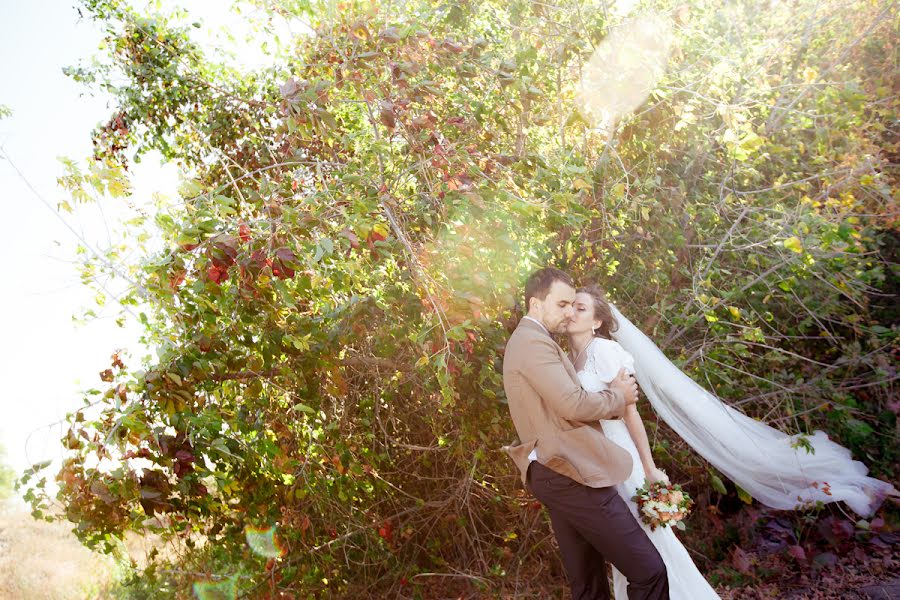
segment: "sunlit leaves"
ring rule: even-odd
[[[193,584],[193,592],[198,600],[233,600],[237,598],[237,578],[233,576],[223,580],[211,581],[198,581]]]
[[[254,553],[267,558],[278,558],[284,556],[286,550],[276,537],[276,531],[274,527],[262,528],[247,527],[245,530],[245,537],[248,545]]]
[[[59,185],[70,193],[72,199],[77,203],[81,203],[99,200],[106,196],[113,198],[121,198],[131,193],[131,183],[123,166],[108,162],[91,162],[86,172],[81,169],[75,161],[67,158],[59,158],[67,172],[57,180]],[[73,209],[69,203],[64,202],[63,207],[68,213]]]
[[[799,253],[803,252],[802,242],[795,235],[783,241],[784,247],[794,252]]]

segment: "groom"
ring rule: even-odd
[[[609,599],[610,595],[605,562],[608,558],[629,581],[628,599],[668,599],[667,570],[660,556],[614,487],[632,473],[631,454],[605,438],[598,420],[622,417],[626,405],[637,402],[637,384],[623,369],[604,392],[590,393],[583,390],[567,354],[553,340],[550,333],[564,333],[574,314],[575,289],[571,278],[559,269],[547,267],[532,274],[525,285],[527,314],[520,322],[506,346],[503,365],[504,388],[520,444],[505,448],[520,470],[523,482],[548,510],[570,584],[573,600]]]

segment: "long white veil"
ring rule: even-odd
[[[789,436],[730,407],[698,385],[668,360],[656,345],[613,306],[612,310],[620,326],[612,337],[634,357],[637,380],[656,413],[701,456],[760,502],[776,509],[794,509],[807,503],[843,501],[860,516],[872,516],[888,494],[898,494],[891,484],[867,476],[868,469],[863,463],[853,460],[849,450],[831,441],[823,431],[817,431],[807,437],[813,452],[795,445],[799,436]]]

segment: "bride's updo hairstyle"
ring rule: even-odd
[[[594,309],[594,318],[602,321],[601,326],[594,333],[595,337],[599,337],[607,339],[611,339],[611,334],[618,330],[618,324],[615,318],[602,290],[597,285],[591,285],[577,289],[577,293],[586,293],[592,297]]]

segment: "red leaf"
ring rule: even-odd
[[[273,262],[272,269],[274,276],[280,279],[290,279],[295,275],[295,271],[289,267],[287,267],[282,261],[278,260]]]
[[[267,263],[267,258],[263,249],[259,249],[252,252],[250,257],[250,261],[254,263],[257,268],[262,269]]]
[[[380,110],[379,119],[382,124],[391,129],[395,128],[396,122],[396,115],[394,111],[394,107],[391,102],[383,101],[380,104]]]
[[[788,554],[798,561],[806,561],[807,557],[805,551],[803,547],[799,545],[793,545],[788,548]]]
[[[297,257],[291,249],[284,247],[280,247],[275,252],[275,256],[279,259],[285,261],[296,261]]]
[[[250,240],[250,227],[246,224],[241,224],[239,227],[239,236],[242,241],[246,242]]]
[[[433,112],[429,111],[430,112],[415,117],[409,124],[410,129],[422,129],[433,126],[436,122],[437,118]]]
[[[396,43],[400,41],[400,35],[396,27],[391,26],[379,32],[379,38],[387,43]]]
[[[287,279],[292,278],[295,274],[295,269],[297,258],[293,251],[289,248],[285,247],[280,247],[275,252],[275,256],[271,261],[270,265],[274,276],[281,279]]]
[[[211,242],[211,246],[208,254],[212,260],[213,264],[221,268],[227,268],[235,263],[237,252],[238,238],[230,235],[219,235]]]
[[[751,559],[750,555],[739,547],[736,546],[733,552],[731,561],[733,566],[740,572],[749,576],[752,572],[751,565]]]
[[[182,270],[170,274],[169,281],[170,288],[174,291],[185,281],[186,271]]]
[[[290,279],[295,275],[295,271],[286,266],[280,262],[273,263],[272,267],[273,275],[280,279]]]
[[[378,531],[380,536],[387,541],[390,542],[392,541],[393,528],[391,522],[384,522]]]
[[[456,54],[463,52],[464,48],[462,45],[452,40],[447,39],[442,42],[440,47],[449,51]]]
[[[228,279],[228,273],[227,268],[222,267],[213,265],[208,268],[207,273],[208,279],[215,283],[220,285],[220,284]]]
[[[359,248],[360,244],[358,238],[353,231],[348,228],[344,228],[340,233],[350,242],[352,248]]]
[[[280,91],[283,97],[289,99],[294,97],[306,87],[306,81],[302,84],[295,79],[291,78],[283,84],[279,86]]]
[[[835,537],[840,540],[848,539],[854,535],[854,525],[849,520],[843,519],[835,519],[831,524],[831,529]]]

